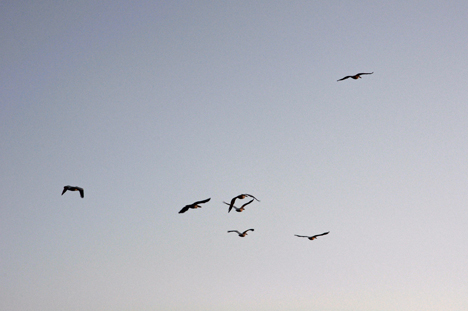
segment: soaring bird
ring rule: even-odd
[[[230,203],[230,205],[228,211],[229,212],[230,212],[234,205],[235,200],[238,199],[243,199],[247,197],[250,197],[260,202],[259,200],[252,195],[248,194],[241,194],[233,198],[232,199]]]
[[[311,236],[306,236],[296,235],[294,236],[300,237],[304,237],[310,239],[308,240],[313,240],[317,238],[319,236],[321,236],[329,234],[329,232],[326,232],[324,233]]]
[[[372,72],[370,73],[359,73],[355,75],[351,76],[346,76],[341,79],[340,79],[336,81],[341,81],[349,78],[356,79],[362,78],[361,75],[369,75],[374,73]]]
[[[199,204],[205,203],[209,201],[210,201],[211,198],[209,198],[204,200],[195,202],[191,204],[187,205],[180,210],[179,213],[184,213],[190,209],[202,208],[201,207]]]
[[[245,210],[245,208],[244,207],[249,204],[253,202],[254,200],[253,198],[252,200],[244,204],[239,208],[235,207],[237,206],[232,205],[232,209],[233,207],[237,212],[241,212]],[[223,201],[224,204],[231,206],[230,204]],[[229,212],[231,208],[230,208],[228,212]]]
[[[67,190],[70,191],[79,191],[80,193],[81,198],[84,198],[84,192],[83,188],[80,187],[67,185],[66,187],[65,185],[62,193],[62,196]]]
[[[249,229],[247,230],[246,230],[243,232],[242,233],[236,230],[232,230],[226,232],[229,232],[227,233],[234,232],[238,233],[239,237],[244,237],[246,236],[248,231],[254,231],[254,229]]]

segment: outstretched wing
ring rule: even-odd
[[[254,231],[254,229],[249,229],[245,230],[242,234],[244,234],[249,231]]]
[[[251,197],[259,202],[261,201],[259,200],[252,195],[248,194],[244,194],[247,196]]]
[[[84,198],[84,189],[82,188],[77,187],[78,191],[79,190],[81,198]]]
[[[186,205],[186,206],[182,208],[179,212],[180,213],[184,213],[189,210],[189,209],[191,205]]]
[[[242,208],[251,203],[255,200],[253,198],[252,200],[242,205],[241,208]]]
[[[231,201],[229,205],[228,213],[230,212],[234,205],[235,200],[239,197],[234,197]]]
[[[325,232],[325,233],[315,235],[312,237],[316,237],[325,235],[329,234],[329,232]]]
[[[206,199],[201,201],[198,201],[193,203],[192,206],[205,203],[209,201],[210,201],[211,198]]]
[[[375,73],[373,72],[369,73],[359,73],[355,76],[365,75],[369,75]]]
[[[229,232],[227,233],[233,232],[237,232],[235,233],[241,234],[239,231],[235,230],[230,230],[226,232]]]
[[[346,76],[342,78],[336,81],[341,81],[352,77],[350,76]]]
[[[228,212],[230,212],[230,211],[233,207],[237,209],[237,207],[235,207],[235,206],[228,203],[224,201],[222,202],[230,207],[229,208]]]
[[[299,237],[303,237],[308,238],[308,236],[296,235],[295,236]]]
[[[62,195],[68,190],[68,188],[66,185],[63,190]]]

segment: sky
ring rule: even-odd
[[[0,3],[0,248],[0,309],[9,311],[240,310],[339,310],[426,310],[468,310],[468,249],[466,245],[468,214],[468,114],[467,1],[116,1],[7,1]],[[259,198],[241,213],[229,212],[223,203],[244,192]],[[178,213],[185,205],[211,197],[201,209]],[[84,199],[76,192],[60,193],[65,185],[84,187]],[[336,80],[361,72],[375,72],[356,80]],[[294,236],[331,232],[312,241]],[[243,238],[226,231],[256,229]]]

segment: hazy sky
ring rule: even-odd
[[[281,311],[468,310],[468,191],[468,39],[467,1],[3,1],[0,5],[0,42],[0,309],[9,311],[244,310]],[[251,193],[262,201],[250,204],[243,213],[228,212],[224,202],[241,193]],[[184,205],[211,197],[202,208],[177,214]],[[85,188],[84,200],[75,192],[60,193],[66,184]],[[344,76],[363,72],[375,72],[358,80],[336,81]],[[293,236],[326,232],[331,233],[313,241]],[[256,229],[243,239],[226,230]]]

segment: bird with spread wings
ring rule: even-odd
[[[246,230],[243,232],[242,233],[236,230],[231,230],[227,231],[228,233],[232,232],[236,232],[239,236],[240,237],[244,237],[246,236],[248,231],[254,231],[254,229],[249,229],[247,230]]]
[[[321,236],[329,234],[329,232],[326,232],[324,233],[311,236],[307,236],[297,235],[294,236],[300,237],[304,237],[310,239],[308,240],[313,240],[317,238],[319,236]]]
[[[179,213],[184,213],[190,209],[202,208],[201,207],[199,204],[202,204],[207,202],[210,201],[211,198],[209,198],[204,200],[195,202],[191,204],[187,205],[180,210]]]
[[[374,73],[372,72],[370,73],[359,73],[355,75],[351,76],[346,76],[336,81],[340,81],[350,78],[357,80],[356,79],[362,78],[361,75],[369,75]]]
[[[67,185],[66,187],[65,185],[62,193],[62,195],[67,191],[79,191],[80,193],[81,198],[84,198],[84,189],[80,187]]]

